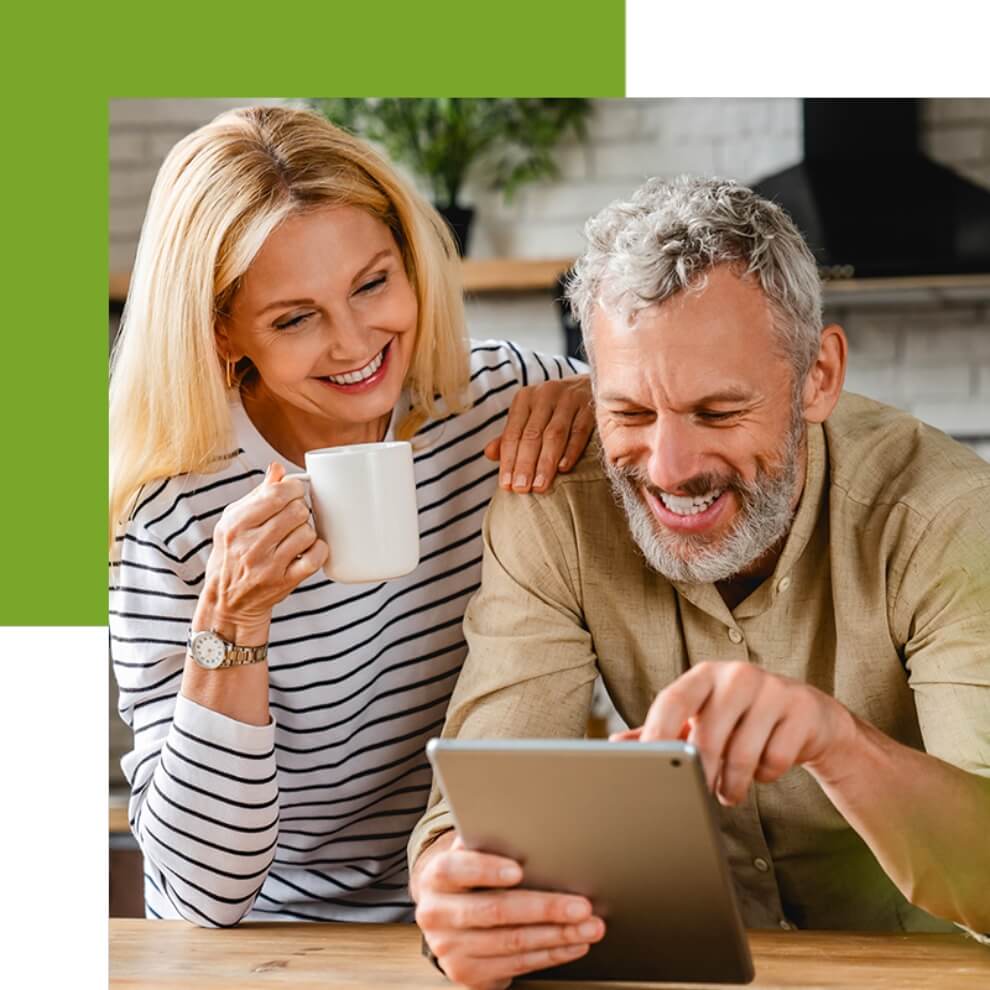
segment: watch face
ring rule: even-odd
[[[192,640],[191,651],[194,659],[203,667],[209,669],[215,669],[223,663],[226,655],[226,645],[220,637],[211,632],[203,632],[195,635]]]

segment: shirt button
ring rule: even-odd
[[[743,639],[743,636],[740,631],[734,628],[730,628],[728,631],[728,637],[733,643],[738,644],[742,643]]]
[[[768,862],[761,857],[757,857],[753,862],[754,867],[761,872],[768,872],[770,868]]]
[[[791,581],[790,577],[784,577],[778,582],[777,587],[778,592],[784,593],[791,585]]]
[[[785,919],[780,919],[779,926],[782,930],[786,931],[790,931],[794,929],[794,926],[790,922]]]

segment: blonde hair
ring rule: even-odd
[[[448,412],[462,411],[468,364],[459,263],[449,230],[437,212],[367,145],[313,112],[281,107],[255,107],[229,111],[182,139],[170,152],[156,177],[143,226],[121,327],[112,358],[110,394],[110,537],[124,521],[141,487],[156,479],[215,469],[234,446],[224,359],[218,351],[215,330],[218,316],[227,311],[250,264],[269,235],[289,215],[335,205],[360,206],[387,225],[395,238],[418,303],[417,340],[407,380],[413,407],[396,432],[407,438],[444,403]],[[252,369],[238,367],[238,382]]]

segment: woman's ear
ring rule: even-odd
[[[222,317],[218,317],[215,326],[215,336],[217,351],[219,356],[222,361],[229,361],[234,365],[244,357],[243,353],[239,353],[234,347],[232,343],[226,326]]]
[[[802,395],[803,418],[808,422],[821,423],[830,415],[840,396],[844,382],[848,348],[846,337],[841,327],[831,323],[822,330],[819,352],[805,380]]]

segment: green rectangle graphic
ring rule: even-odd
[[[150,180],[141,165],[190,129],[180,113],[153,129],[133,120],[126,137],[108,148],[108,107],[115,100],[243,97],[390,96],[621,97],[624,84],[624,6],[621,0],[582,2],[503,0],[497,4],[466,4],[461,0],[414,3],[389,1],[370,5],[300,3],[262,13],[256,8],[177,3],[165,8],[116,3],[58,14],[37,7],[17,12],[5,65],[4,244],[6,379],[0,397],[6,470],[2,498],[4,541],[0,625],[105,625],[107,616],[107,288],[114,231],[108,229],[108,162],[121,165],[111,193],[129,225],[140,226]]]

